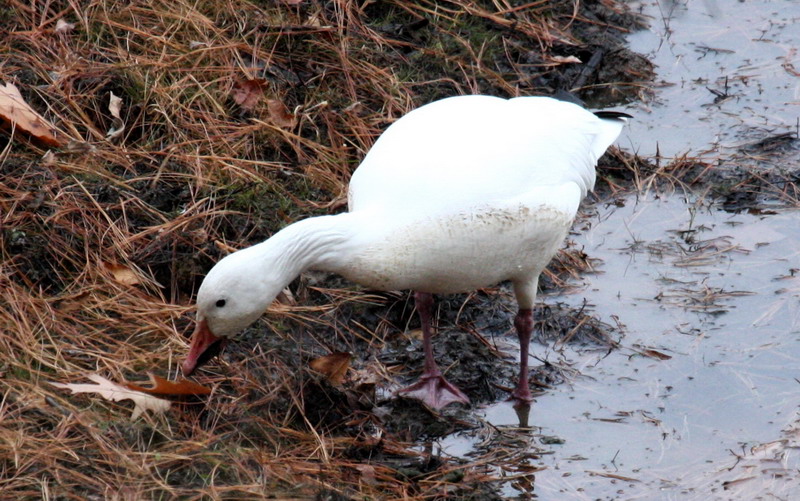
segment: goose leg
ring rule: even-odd
[[[418,382],[398,392],[407,396],[420,400],[434,409],[440,409],[454,402],[469,403],[469,398],[455,386],[448,382],[442,374],[435,360],[431,339],[432,334],[431,325],[433,298],[430,293],[415,292],[415,304],[421,320],[423,333],[423,341],[425,357],[424,371]]]
[[[511,400],[516,401],[516,405],[529,405],[533,399],[529,388],[528,377],[528,369],[529,347],[534,322],[533,319],[532,309],[520,309],[514,320],[514,324],[517,331],[520,347],[520,370],[518,383],[516,388],[511,395]]]

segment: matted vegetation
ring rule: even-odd
[[[502,95],[567,92],[596,104],[614,103],[645,93],[649,64],[623,48],[619,37],[638,22],[614,1],[315,1],[127,2],[110,0],[36,3],[9,0],[0,7],[0,78],[18,86],[27,102],[74,141],[49,155],[20,136],[0,138],[0,491],[5,498],[114,499],[302,497],[431,499],[445,496],[487,499],[494,495],[486,457],[468,464],[410,447],[420,432],[396,423],[388,427],[370,407],[375,386],[387,387],[405,368],[377,356],[405,328],[412,311],[404,295],[368,293],[334,280],[310,278],[293,287],[299,304],[274,307],[273,315],[246,332],[243,341],[197,379],[215,390],[210,399],[176,406],[166,414],[129,421],[127,404],[68,394],[47,382],[80,382],[95,372],[115,380],[142,380],[148,371],[174,380],[192,327],[191,299],[206,270],[227,251],[261,240],[300,217],[343,210],[348,177],[383,128],[415,106],[449,95],[478,92]],[[372,377],[357,390],[339,393],[305,369],[308,358],[344,348],[358,353],[355,369]],[[442,303],[443,319],[477,318],[475,298],[485,307],[484,293]],[[550,276],[555,281],[583,260],[578,253],[566,252]],[[121,118],[116,120],[108,109],[111,94],[122,98]],[[507,327],[507,308],[501,303],[494,307]],[[446,429],[459,425],[434,416]],[[482,347],[480,334],[465,335]]]

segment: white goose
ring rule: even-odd
[[[352,176],[349,189],[349,212],[306,219],[287,226],[266,241],[227,256],[210,270],[197,295],[197,324],[183,371],[187,376],[241,330],[257,320],[279,293],[304,270],[319,270],[337,273],[368,288],[382,290],[413,289],[424,336],[425,366],[420,381],[400,391],[437,409],[454,402],[469,402],[468,397],[444,378],[435,361],[431,344],[432,294],[463,292],[511,280],[519,307],[514,323],[521,346],[520,376],[512,398],[523,404],[532,401],[528,385],[528,349],[533,323],[532,314],[539,276],[565,238],[583,197],[594,187],[596,161],[620,133],[627,115],[614,112],[592,113],[576,105],[544,97],[501,98],[485,96],[451,97],[420,107],[391,125],[379,138]]]

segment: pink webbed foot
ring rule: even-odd
[[[432,375],[423,375],[419,381],[406,388],[399,390],[398,394],[419,400],[432,408],[439,410],[453,403],[459,403],[468,404],[470,401],[466,395],[454,385],[446,380],[441,374],[434,374]]]
[[[435,362],[431,340],[432,335],[431,328],[431,310],[434,299],[430,293],[415,292],[415,303],[420,317],[423,334],[423,343],[425,355],[425,367],[423,374],[418,382],[399,391],[398,394],[417,399],[434,409],[438,410],[452,403],[460,402],[465,404],[469,403],[469,398],[455,386],[446,380]]]

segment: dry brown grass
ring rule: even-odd
[[[488,479],[480,460],[468,465],[422,453],[381,430],[380,423],[355,413],[345,431],[321,427],[304,416],[304,374],[271,345],[251,345],[250,363],[207,372],[202,381],[216,391],[208,402],[177,406],[166,415],[128,422],[126,404],[67,394],[48,385],[47,381],[82,382],[86,373],[100,373],[112,379],[143,379],[147,370],[175,379],[191,325],[190,300],[205,271],[228,249],[263,239],[282,225],[307,215],[338,210],[344,205],[349,174],[385,126],[415,106],[445,95],[476,92],[510,95],[572,88],[585,97],[641,92],[643,75],[620,71],[612,89],[554,56],[591,56],[588,40],[613,38],[612,25],[626,18],[615,3],[476,1],[301,2],[209,1],[130,2],[111,0],[35,2],[9,0],[0,7],[0,77],[19,86],[28,102],[76,141],[51,156],[19,139],[0,141],[0,497],[28,499],[111,499],[321,497],[424,499],[462,496]],[[280,334],[330,321],[316,308],[297,308],[276,314],[268,328]],[[262,79],[264,97],[250,110],[236,105],[231,95],[237,80]],[[114,120],[107,107],[110,93],[122,97],[124,132],[112,141],[104,139]],[[381,324],[348,329],[342,335],[379,343]],[[270,110],[270,100],[280,101],[298,118],[295,126],[283,125]],[[363,293],[323,292],[333,303],[374,300]],[[59,19],[76,26],[56,32]],[[404,474],[410,464],[417,474]]]

